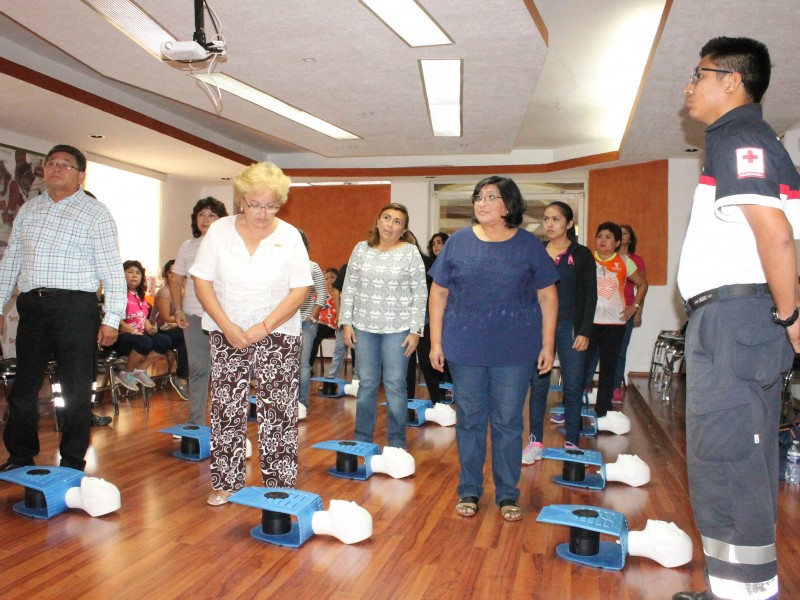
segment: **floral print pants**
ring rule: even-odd
[[[264,487],[294,487],[297,476],[298,435],[297,430],[297,409],[299,390],[299,362],[301,337],[282,334],[272,334],[241,351],[228,344],[222,332],[213,330],[210,334],[211,358],[210,447],[212,488],[218,490],[237,491],[245,487],[245,445],[251,380],[254,386],[258,427],[258,446]]]

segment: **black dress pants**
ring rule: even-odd
[[[39,453],[38,424],[38,397],[48,363],[54,358],[56,362],[56,374],[61,385],[64,404],[60,447],[61,465],[82,470],[85,465],[84,459],[90,440],[92,383],[94,379],[98,331],[100,324],[100,315],[95,293],[66,290],[62,293],[41,297],[31,293],[21,293],[17,300],[19,319],[17,334],[17,371],[8,400],[9,416],[3,438],[11,459],[16,463],[32,459]]]

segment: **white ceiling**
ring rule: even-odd
[[[435,174],[440,166],[544,164],[620,151],[619,164],[685,156],[686,146],[702,146],[702,127],[684,117],[681,91],[705,41],[717,35],[744,35],[761,39],[769,46],[774,64],[773,81],[764,103],[767,118],[779,133],[800,126],[800,82],[795,64],[800,53],[800,13],[797,0],[667,0],[668,14],[622,145],[603,127],[616,98],[594,81],[613,82],[625,65],[617,61],[605,67],[599,59],[628,40],[619,27],[636,10],[664,11],[665,0],[418,0],[455,42],[449,46],[410,49],[357,0],[208,0],[221,22],[228,52],[217,69],[360,136],[358,141],[336,141],[227,94],[219,115],[203,89],[180,66],[155,59],[78,0],[4,0],[0,8],[0,57],[156,120],[151,129],[6,74],[0,74],[0,129],[37,139],[71,143],[91,153],[158,172],[211,182],[236,173],[241,167],[232,153],[254,160],[272,159],[282,167],[316,169],[376,169],[363,175],[397,167],[420,167]],[[424,58],[459,58],[464,61],[462,138],[435,138],[431,133],[417,61]],[[190,40],[194,25],[192,0],[138,0],[138,4],[178,39]],[[174,137],[177,130],[225,149],[225,157]],[[546,42],[525,4],[534,4],[546,28]],[[104,134],[105,140],[89,139],[89,134]],[[214,32],[207,15],[206,32]]]

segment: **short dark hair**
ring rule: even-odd
[[[47,154],[45,158],[45,163],[56,153],[68,153],[76,159],[77,167],[77,171],[85,172],[87,164],[87,160],[84,154],[76,148],[72,146],[64,144],[58,144],[51,149]]]
[[[428,243],[427,248],[428,256],[433,258],[433,242],[437,237],[441,239],[443,246],[449,238],[449,235],[444,232],[435,232],[431,237]]]
[[[742,37],[717,37],[708,41],[702,48],[700,52],[701,58],[708,57],[718,67],[739,73],[742,78],[742,82],[748,97],[755,103],[759,103],[769,86],[771,73],[771,64],[768,49],[764,44],[754,39]]]
[[[635,253],[638,240],[634,231],[631,225],[627,224],[620,224],[620,228],[627,230],[630,236],[630,241],[628,247],[629,253]]]
[[[141,299],[139,300],[144,300],[145,296],[146,286],[146,274],[145,269],[141,263],[137,260],[128,260],[123,263],[123,271],[126,271],[129,267],[134,267],[141,271],[142,276],[139,284],[136,289],[136,295]]]
[[[475,197],[480,195],[481,189],[487,185],[494,185],[497,187],[508,213],[504,218],[507,228],[511,228],[519,226],[526,211],[526,204],[517,185],[512,179],[499,176],[491,176],[483,179],[477,183],[473,192],[472,199],[473,205],[475,202]],[[473,214],[472,222],[477,224],[477,220]]]
[[[604,230],[611,232],[617,242],[620,242],[622,234],[621,227],[617,224],[613,222],[608,221],[602,223],[597,227],[596,234],[597,235]]]
[[[569,240],[576,241],[577,239],[577,234],[574,222],[574,211],[567,203],[560,201],[554,201],[547,205],[547,208],[553,207],[558,209],[567,222],[573,222],[573,225],[567,229],[566,234]]]
[[[194,239],[201,237],[201,233],[197,225],[197,217],[202,210],[208,208],[216,215],[221,218],[222,217],[228,216],[227,210],[224,204],[220,201],[210,196],[199,200],[195,205],[191,217],[191,225]]]

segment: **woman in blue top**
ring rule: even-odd
[[[586,351],[592,329],[597,298],[597,284],[595,262],[590,250],[577,242],[572,207],[557,200],[546,207],[543,218],[543,227],[548,240],[545,246],[547,253],[554,262],[559,276],[557,288],[558,300],[558,312],[555,341],[560,365],[566,423],[566,443],[577,446],[580,438],[582,384]],[[542,457],[543,423],[550,383],[550,375],[535,375],[531,381],[531,394],[529,404],[530,443],[523,449],[522,464],[532,464]]]
[[[551,370],[554,356],[554,340],[557,311],[556,270],[538,238],[520,227],[526,204],[517,185],[509,179],[493,175],[479,182],[473,192],[473,226],[454,233],[441,251],[431,271],[433,282],[430,293],[431,364],[441,371],[446,357],[452,375],[457,412],[457,443],[461,468],[456,513],[466,517],[476,515],[483,488],[483,469],[486,453],[486,429],[490,425],[492,440],[492,472],[496,490],[496,501],[505,520],[516,521],[524,516],[518,505],[523,423],[522,411],[530,380],[534,372],[545,373]]]

